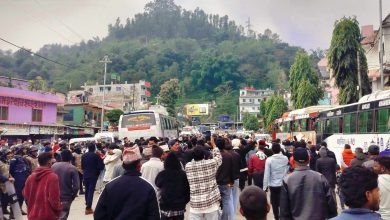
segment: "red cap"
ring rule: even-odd
[[[258,144],[263,146],[266,145],[266,141],[263,139],[261,140],[260,141],[259,139]]]

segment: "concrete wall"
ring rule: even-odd
[[[12,104],[8,105],[0,104],[2,106],[8,106],[9,110],[8,111],[8,120],[0,120],[1,122],[14,123],[22,124],[26,123],[43,124],[56,124],[57,108],[57,104],[45,103],[43,107],[36,108],[38,109],[42,109],[42,122],[32,122],[32,109],[34,108],[29,107],[12,105]]]

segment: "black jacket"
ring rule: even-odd
[[[99,155],[93,152],[88,152],[84,154],[81,159],[81,164],[83,172],[83,178],[86,179],[96,178],[97,179],[100,173],[104,168],[104,164],[102,159],[101,159]]]
[[[137,171],[127,171],[125,174],[113,180],[107,184],[99,198],[94,214],[94,220],[125,220],[129,219],[134,220],[159,220],[160,218],[159,208],[155,191],[152,185],[140,177],[142,175]]]
[[[218,185],[223,185],[232,184],[234,183],[233,170],[233,158],[230,152],[226,150],[222,150],[221,153],[222,159],[222,163],[220,167],[218,168],[216,176],[216,180]]]
[[[334,159],[327,156],[328,157],[322,157],[318,159],[317,158],[316,167],[316,171],[324,175],[328,182],[330,186],[330,187],[335,188],[337,181],[336,177],[337,165],[336,161]]]
[[[158,188],[160,192],[160,206],[161,210],[168,211],[178,211],[185,210],[186,205],[190,199],[190,190],[188,180],[186,175],[183,170],[175,170],[167,169],[160,172],[155,179],[155,183]]]
[[[240,155],[236,152],[232,150],[228,152],[232,155],[232,163],[233,161],[232,168],[232,172],[233,180],[235,180],[239,178],[240,176],[240,171],[242,168],[242,163]]]
[[[295,219],[310,220],[322,220],[334,217],[337,215],[337,206],[331,191],[327,180],[323,175],[315,171],[313,171],[308,167],[297,167],[294,172],[284,178],[280,196],[280,220],[291,220]]]

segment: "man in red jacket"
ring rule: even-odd
[[[51,153],[43,153],[38,156],[38,161],[40,166],[29,176],[26,182],[25,187],[23,191],[23,195],[26,200],[28,211],[28,219],[31,220],[58,220],[62,209],[62,206],[60,201],[60,197],[59,178],[50,168],[54,162],[53,157]]]

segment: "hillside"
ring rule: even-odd
[[[117,73],[122,81],[135,82],[144,78],[152,83],[152,96],[157,95],[160,85],[168,79],[176,78],[180,80],[184,94],[178,103],[210,101],[216,99],[219,107],[217,114],[234,114],[237,100],[232,98],[239,95],[235,91],[244,86],[253,86],[259,88],[283,89],[287,87],[287,77],[289,69],[294,60],[295,54],[300,48],[290,46],[279,39],[277,35],[268,29],[262,34],[244,34],[244,28],[236,24],[226,16],[208,14],[200,9],[190,11],[183,9],[171,0],[156,0],[145,5],[145,11],[123,22],[118,19],[115,24],[108,25],[109,35],[103,39],[96,38],[73,46],[47,45],[41,48],[37,53],[66,65],[65,66],[52,63],[33,56],[26,52],[20,50],[14,53],[0,51],[0,75],[9,75],[25,79],[33,79],[37,76],[41,76],[48,81],[48,86],[57,91],[65,92],[71,89],[76,89],[85,82],[89,83],[102,82],[103,74],[103,66],[99,61],[106,53],[112,61],[108,66],[108,73]]]

